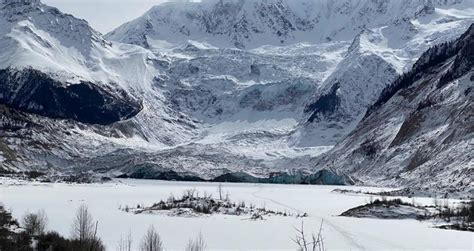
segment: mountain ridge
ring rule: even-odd
[[[365,117],[354,131],[343,141],[325,155],[316,159],[316,166],[329,166],[343,172],[348,172],[365,181],[388,185],[399,184],[410,188],[417,193],[435,188],[440,193],[454,194],[459,193],[472,193],[472,182],[474,175],[472,167],[473,133],[473,97],[472,92],[474,76],[473,67],[474,23],[461,37],[454,41],[433,47],[423,54],[411,71],[386,88],[378,102]],[[369,181],[368,176],[375,180]]]
[[[294,43],[303,42],[321,43],[336,40],[346,40],[350,39],[363,29],[372,28],[388,25],[397,20],[411,19],[434,13],[435,8],[457,5],[468,5],[474,3],[470,0],[434,1],[419,0],[415,1],[366,1],[354,0],[334,1],[324,0],[314,1],[310,0],[300,1],[274,0],[269,1],[255,0],[251,1],[237,0],[226,0],[224,1],[181,2],[171,2],[156,6],[141,17],[123,25],[105,36],[111,40],[140,45],[148,48],[153,47],[153,40],[164,40],[171,43],[175,43],[190,40],[203,41],[219,47],[234,47],[244,49],[256,48],[262,45],[290,45]],[[305,34],[317,31],[310,36]]]
[[[0,68],[21,72],[29,68],[46,75],[59,90],[89,86],[87,93],[101,94],[100,102],[90,102],[94,116],[106,111],[113,120],[86,121],[72,107],[64,106],[67,110],[54,109],[52,114],[37,111],[39,99],[31,99],[40,88],[31,84],[31,92],[23,91],[19,102],[34,101],[22,106],[13,106],[11,100],[1,99],[0,115],[0,165],[7,170],[34,170],[88,171],[114,176],[152,178],[177,177],[205,180],[225,178],[247,181],[305,181],[304,174],[324,180],[351,181],[352,170],[337,168],[321,156],[330,156],[341,147],[333,146],[352,137],[372,104],[376,102],[383,90],[410,68],[428,48],[454,39],[463,34],[474,20],[471,0],[407,2],[406,6],[394,1],[320,1],[332,10],[320,20],[330,20],[343,15],[342,21],[321,30],[321,36],[315,38],[313,29],[304,31],[305,36],[291,38],[296,18],[306,15],[309,9],[300,6],[308,1],[235,1],[189,3],[191,10],[214,11],[220,15],[198,15],[200,21],[204,16],[208,25],[225,31],[226,15],[241,15],[233,10],[258,10],[273,14],[253,20],[272,35],[279,31],[286,41],[260,39],[261,45],[250,42],[251,46],[238,48],[226,35],[214,45],[207,40],[215,37],[212,33],[197,40],[178,37],[175,43],[145,38],[134,31],[154,32],[154,26],[150,15],[151,30],[135,29],[122,33],[127,44],[108,40],[85,22],[35,1],[18,1],[13,6],[0,8],[0,43],[10,49],[0,52],[3,64]],[[384,180],[375,172],[365,176],[355,170],[354,174],[360,184],[385,185],[411,184],[402,180]],[[21,89],[15,83],[1,80],[7,94]],[[85,95],[73,92],[66,92],[65,100]],[[370,153],[377,148],[367,142],[363,150]],[[337,157],[346,156],[340,153],[334,160],[352,166]],[[292,20],[291,24],[279,23],[275,20]],[[301,29],[311,27],[311,23],[303,22]],[[334,34],[330,42],[325,39],[325,34]],[[156,7],[146,15],[164,9]],[[84,41],[69,43],[81,36]],[[338,25],[348,26],[341,33]],[[452,76],[461,74],[454,70]],[[356,16],[359,21],[351,23]]]

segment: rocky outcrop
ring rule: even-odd
[[[0,70],[0,103],[7,106],[21,111],[57,119],[69,119],[84,123],[105,125],[130,118],[137,114],[142,108],[141,103],[122,91],[106,89],[89,82],[82,82],[75,84],[64,84],[37,70],[31,69],[16,70],[12,69]]]

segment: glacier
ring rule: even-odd
[[[168,172],[205,179],[213,179],[229,173],[242,173],[261,178],[283,173],[312,173],[332,166],[326,162],[319,162],[318,158],[329,152],[356,129],[369,107],[377,100],[383,89],[403,73],[408,71],[425,50],[437,44],[455,39],[465,32],[474,20],[474,0],[395,1],[325,0],[286,1],[282,0],[237,0],[164,3],[153,8],[141,17],[123,25],[105,36],[97,32],[86,22],[36,1],[14,0],[0,3],[0,45],[5,49],[0,54],[0,69],[17,70],[34,69],[46,74],[63,88],[87,82],[99,87],[118,100],[135,101],[141,105],[138,114],[104,125],[69,119],[59,119],[18,110],[4,103],[0,107],[1,128],[0,149],[1,168],[8,170],[48,169],[66,171],[90,171],[152,178]],[[339,168],[338,175],[349,173],[347,169]],[[370,179],[355,179],[362,183]]]

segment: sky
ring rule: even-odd
[[[115,28],[124,23],[132,20],[142,15],[153,6],[154,6],[167,1],[168,0],[42,0],[43,3],[56,7],[63,12],[71,14],[79,18],[87,20],[92,27],[104,34],[105,34],[111,31]]]

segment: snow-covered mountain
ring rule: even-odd
[[[193,82],[201,83],[203,73],[206,77],[220,75],[225,78],[232,76],[241,85],[263,88],[258,84],[286,78],[293,82],[303,77],[313,84],[298,90],[312,93],[312,98],[297,98],[305,103],[303,113],[300,104],[292,119],[296,118],[300,126],[290,133],[291,148],[333,145],[347,135],[359,122],[368,106],[375,101],[382,89],[404,71],[408,70],[420,55],[430,46],[456,38],[466,30],[474,19],[472,12],[474,1],[370,1],[348,0],[344,1],[308,0],[294,1],[272,0],[228,1],[172,2],[156,6],[139,18],[118,28],[105,36],[112,40],[140,45],[163,53],[163,49],[179,45],[186,49],[186,60],[179,59],[186,65],[191,61],[193,69],[201,69],[195,74],[187,74],[185,78],[194,78]],[[237,53],[243,55],[244,62],[237,62],[241,57],[228,54],[229,47],[247,48]],[[244,76],[250,69],[271,78],[266,80],[260,75],[252,80]],[[217,103],[217,109],[225,114],[234,113],[222,105],[218,98],[213,104]],[[317,55],[319,59],[300,57],[301,52]],[[275,55],[275,57],[253,58],[254,54]],[[267,66],[263,71],[253,61],[263,65],[272,66],[276,71]],[[225,104],[235,110],[236,104]],[[242,23],[246,25],[240,30],[231,27],[242,27]],[[288,70],[292,76],[282,75]],[[232,90],[232,96],[240,96]],[[210,101],[209,96],[201,102]],[[225,60],[215,57],[220,54]],[[261,91],[251,90],[258,95]],[[302,48],[298,53],[294,48]],[[271,94],[272,99],[279,94]],[[176,57],[175,53],[168,56]],[[268,105],[268,100],[262,105]]]
[[[193,135],[187,132],[187,126],[169,126],[164,120],[176,120],[180,115],[175,112],[167,112],[162,95],[152,91],[153,80],[160,70],[156,67],[161,61],[152,53],[138,46],[108,42],[85,21],[63,13],[38,1],[28,0],[7,0],[0,3],[0,42],[1,46],[0,99],[2,106],[2,136],[0,140],[2,156],[2,165],[6,168],[23,168],[68,167],[80,162],[82,157],[91,157],[100,156],[120,148],[127,148],[150,144],[163,146],[165,141],[180,143],[180,138],[172,139],[177,135]]]
[[[302,182],[301,171],[310,174],[314,173],[314,158],[329,150],[354,130],[370,106],[378,99],[382,91],[404,72],[431,46],[458,38],[474,20],[474,2],[470,0],[403,1],[321,0],[286,1],[282,0],[233,0],[190,2],[172,2],[156,6],[143,16],[104,36],[93,30],[87,23],[34,0],[2,1],[0,8],[0,44],[8,50],[1,51],[0,94],[0,162],[4,169],[47,168],[61,170],[89,170],[149,178],[188,179],[226,179],[255,181],[255,177],[266,178],[276,181]],[[308,178],[315,182],[342,183],[351,180],[346,176],[320,172]]]
[[[54,73],[56,78],[64,82],[76,83],[82,81],[99,82],[105,85],[113,83],[123,89],[133,86],[138,86],[149,81],[151,74],[147,74],[145,64],[147,59],[153,55],[138,47],[112,44],[104,39],[101,34],[92,29],[85,20],[81,20],[67,14],[62,13],[58,9],[44,5],[39,0],[4,0],[0,5],[0,30],[2,51],[0,65],[2,69],[9,68],[24,68],[29,67],[37,69],[43,72]],[[128,71],[123,60],[128,58],[128,62],[136,64],[140,71],[133,74]],[[142,65],[138,65],[142,59]]]
[[[471,1],[457,0],[321,0],[301,0],[297,1],[283,0],[206,0],[202,1],[181,1],[171,2],[154,7],[143,16],[118,28],[106,36],[111,40],[151,47],[158,41],[165,41],[173,44],[187,40],[194,40],[204,42],[220,47],[254,48],[264,45],[286,45],[301,42],[321,43],[331,41],[350,40],[362,30],[382,27],[403,20],[409,20],[436,12],[434,8],[465,4]]]
[[[151,78],[151,71],[147,69],[145,60],[151,55],[138,47],[128,46],[119,47],[103,39],[101,35],[90,27],[87,22],[62,13],[58,10],[45,5],[36,0],[13,0],[0,3],[0,44],[2,48],[0,64],[2,84],[1,97],[3,104],[27,112],[58,118],[70,118],[83,122],[107,124],[132,117],[142,109],[141,98],[133,94],[133,89],[147,82],[146,78]],[[133,54],[134,59],[126,59],[131,63],[142,59],[142,65],[136,64],[141,69],[133,75],[127,73],[123,64],[125,53]]]
[[[410,187],[417,193],[425,190],[436,191],[440,195],[462,192],[472,195],[474,172],[473,152],[474,148],[474,92],[474,24],[458,40],[436,46],[424,53],[411,70],[386,87],[379,98],[369,110],[362,121],[350,135],[327,154],[317,159],[316,164],[319,167],[331,168],[350,173],[366,184],[400,185]]]

